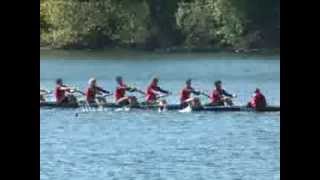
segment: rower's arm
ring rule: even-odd
[[[234,95],[230,94],[224,90],[223,90],[222,94],[228,97],[234,97],[232,96]]]
[[[127,85],[124,89],[127,91],[128,91],[132,92],[136,90],[136,88],[132,87],[127,87]]]
[[[96,87],[98,91],[108,94],[110,94],[110,91],[108,91],[100,87]]]
[[[195,91],[197,90],[192,89],[192,91],[191,91],[193,94],[200,95],[200,91]]]
[[[60,88],[60,90],[66,91],[70,91],[72,89],[70,87],[62,86],[58,87]]]
[[[132,92],[136,90],[137,89],[132,87],[126,86],[122,86],[117,88],[127,91]]]
[[[154,94],[158,94],[160,92],[157,90],[153,89],[151,90]]]
[[[169,92],[160,88],[161,87],[157,87],[156,90],[161,92],[162,93],[169,94]]]

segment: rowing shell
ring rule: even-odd
[[[192,111],[252,111],[271,112],[275,112],[280,111],[280,106],[266,106],[268,107],[258,109],[250,108],[243,106],[233,106],[229,107],[219,106],[203,106],[202,108],[196,109],[193,108]],[[40,102],[40,107],[45,108],[78,108],[82,107],[81,105],[77,104],[58,104],[54,102]],[[153,106],[145,105],[141,105],[137,106],[134,106],[130,108],[137,109],[159,109],[159,105],[151,105]],[[182,110],[183,108],[178,104],[170,104],[172,105],[167,105],[167,110]],[[118,105],[113,103],[108,103],[103,105],[104,108],[120,108],[122,107]],[[90,107],[97,107],[99,106],[95,104],[91,104]]]

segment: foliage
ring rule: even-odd
[[[265,42],[260,38],[264,36],[276,47],[279,43],[279,0],[258,0],[254,1],[246,0],[40,0],[40,36],[42,42],[53,47],[62,48],[102,48],[108,46],[114,47],[118,46],[127,47],[148,47],[150,48],[178,46],[195,47],[199,48],[204,47],[248,47],[258,41],[263,47]]]
[[[235,45],[238,41],[241,36],[244,32],[246,25],[245,17],[243,13],[236,8],[233,3],[233,0],[200,0],[189,3],[180,3],[179,8],[176,15],[177,24],[186,37],[185,42],[187,46],[195,46],[204,45],[204,46],[212,44],[217,45]]]
[[[137,43],[143,43],[148,35],[147,31],[148,23],[148,9],[146,4],[142,2],[133,6],[126,6],[122,3],[115,3],[111,0],[95,1],[63,0],[65,1],[47,0],[41,3],[41,7],[42,17],[50,27],[42,36],[44,41],[55,47],[100,47],[111,44],[115,42],[120,42],[124,44]]]

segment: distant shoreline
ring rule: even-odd
[[[228,48],[230,49],[224,48],[225,49],[219,48],[221,49],[215,48],[192,48],[176,47],[160,48],[152,50],[149,50],[141,48],[119,48],[115,47],[107,48],[91,48],[93,49],[87,48],[80,49],[78,48],[54,48],[47,46],[40,46],[40,50],[66,50],[64,51],[73,50],[95,50],[99,51],[108,50],[119,50],[119,49],[123,50],[134,51],[145,52],[166,53],[219,53],[224,52],[229,53],[233,53],[238,54],[236,53],[253,54],[265,54],[263,53],[272,54],[280,54],[280,48],[263,48],[257,49],[259,48],[251,49],[240,48],[238,49],[234,49]]]

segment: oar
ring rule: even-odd
[[[52,92],[53,91],[43,90],[45,89],[40,89],[40,94],[45,95],[51,94]]]
[[[135,88],[135,92],[137,92],[144,95],[147,94],[145,92],[139,89]]]
[[[210,96],[206,93],[202,91],[200,91],[200,95],[202,95],[208,97],[210,100],[211,98],[211,96]],[[237,95],[236,94],[232,94],[232,97],[229,98],[237,98]]]
[[[169,94],[165,94],[157,96],[156,99],[157,100],[161,98],[166,97],[172,94],[173,93],[167,93]],[[141,96],[136,99],[141,99],[147,97],[145,95],[143,96]],[[142,102],[140,103],[145,103],[143,102]]]
[[[237,98],[237,95],[236,94],[232,94],[232,97],[226,96],[222,96],[227,99],[232,99]]]
[[[71,91],[74,91],[70,93],[75,93],[75,92],[79,93],[83,95],[85,95],[85,93],[80,90],[78,90],[80,89],[72,86],[70,86],[65,84],[65,86],[71,89]]]
[[[46,96],[52,93],[46,92],[40,92],[40,95]]]
[[[133,89],[135,90],[131,92],[137,92],[141,94],[143,95],[141,96],[136,98],[138,99],[145,98],[146,94],[144,91],[133,86],[127,86]]]
[[[86,94],[80,90],[76,88],[72,88],[72,91],[74,91],[73,94],[75,92],[80,93],[80,94],[85,96]]]
[[[133,92],[137,92],[144,95],[146,94],[144,91],[139,89],[134,86],[127,86],[131,89],[133,89],[132,93]]]
[[[45,101],[46,101],[46,100],[50,94],[51,96],[53,92],[54,91],[40,90],[40,91],[40,96],[42,96],[42,100]]]
[[[172,94],[170,91],[168,94],[165,94],[157,96],[156,99],[160,99],[161,98],[166,97]]]
[[[212,98],[207,94],[204,92],[200,91],[200,93],[198,94],[205,96],[210,99]]]
[[[106,93],[102,95],[102,97],[106,97],[114,95],[113,93]]]

